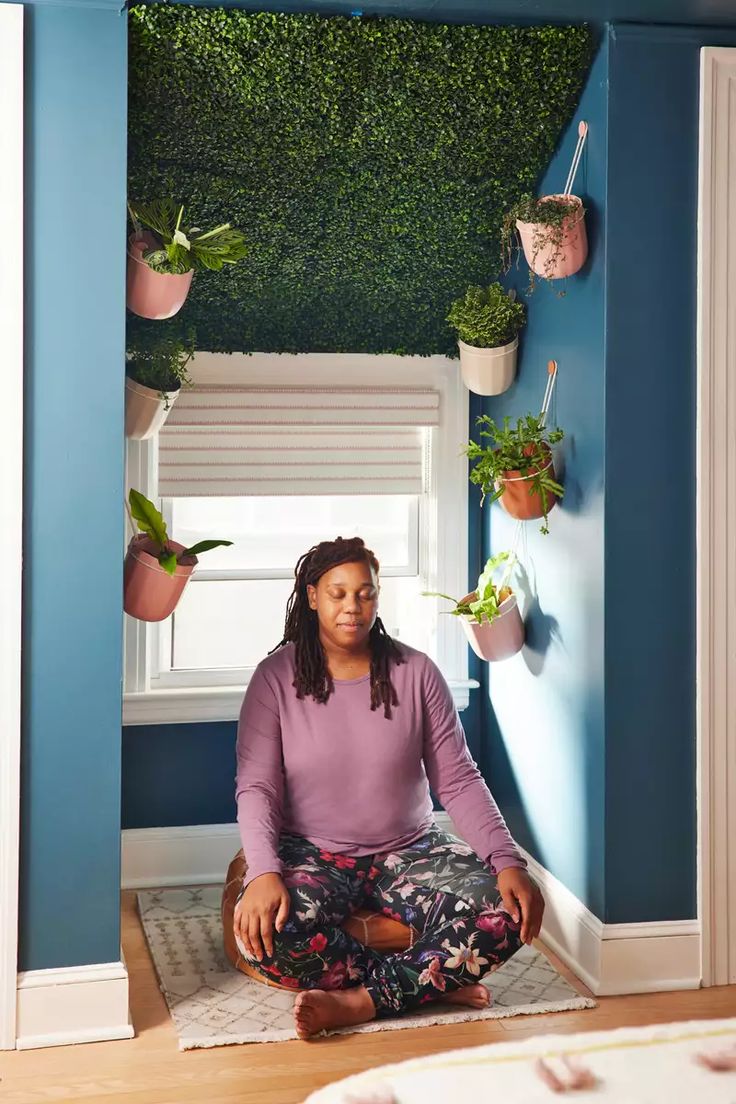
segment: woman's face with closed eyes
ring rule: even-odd
[[[317,612],[321,637],[338,649],[356,652],[363,651],[378,613],[379,586],[377,577],[370,563],[366,561],[358,561],[339,565],[325,572],[319,579],[316,586],[308,585],[307,592],[310,608]]]

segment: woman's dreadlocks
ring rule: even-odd
[[[374,553],[365,547],[363,540],[358,537],[346,539],[339,537],[334,541],[324,541],[313,547],[300,558],[295,569],[295,585],[287,603],[283,639],[272,651],[292,641],[295,645],[296,673],[294,683],[299,700],[310,695],[319,703],[325,703],[335,688],[327,667],[324,650],[319,637],[317,612],[311,609],[308,602],[307,585],[316,586],[319,578],[331,569],[344,563],[367,562],[378,576],[379,563]],[[385,718],[391,719],[391,707],[399,704],[396,692],[391,680],[391,664],[403,664],[404,660],[398,645],[387,633],[381,620],[377,617],[370,634],[371,663],[370,668],[371,696],[371,709],[375,710],[383,703]]]

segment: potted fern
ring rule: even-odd
[[[481,487],[482,494],[481,505],[489,495],[492,501],[498,500],[507,513],[519,520],[542,518],[541,533],[548,534],[548,514],[565,492],[556,477],[551,447],[565,437],[562,429],[547,430],[544,425],[544,415],[530,415],[518,419],[516,428],[511,428],[509,417],[505,417],[501,428],[487,415],[478,416],[476,424],[484,427],[479,430],[479,436],[491,439],[492,444],[479,444],[471,440],[465,451],[475,466],[470,474],[470,480]]]
[[[226,264],[234,264],[247,253],[243,234],[226,222],[205,233],[196,227],[183,226],[184,206],[178,205],[169,197],[146,204],[127,204],[135,232],[129,237],[127,277],[127,306],[134,313],[142,317],[159,320],[171,317],[180,310],[187,297],[195,271],[205,269],[218,271]]]
[[[454,301],[446,318],[457,332],[462,375],[466,386],[477,395],[497,395],[508,389],[516,374],[518,334],[525,322],[525,306],[517,300],[514,290],[507,292],[498,281],[487,288],[470,286],[464,296]]]
[[[191,329],[186,340],[167,334],[150,342],[133,343],[126,356],[126,387],[125,432],[127,437],[138,440],[148,439],[156,434],[164,424],[171,408],[182,388],[192,386],[187,367],[194,354],[194,337]]]
[[[584,207],[580,197],[569,194],[554,194],[537,198],[525,193],[504,217],[502,228],[502,258],[505,271],[510,267],[515,243],[518,235],[530,270],[529,291],[534,290],[535,274],[548,280],[559,279],[577,273],[586,261],[588,249]]]
[[[456,608],[446,612],[459,618],[473,651],[482,659],[492,662],[502,661],[518,653],[524,644],[524,628],[516,596],[509,584],[509,579],[517,559],[512,552],[501,552],[487,561],[473,592],[458,600],[437,592],[422,592],[427,596],[443,598],[454,603]],[[498,583],[493,579],[502,566],[505,570]]]
[[[124,564],[124,611],[139,620],[150,622],[162,621],[173,612],[198,561],[198,554],[220,546],[230,546],[233,542],[225,540],[205,540],[187,548],[169,538],[164,518],[154,504],[139,492],[131,488],[129,495],[129,515],[141,531],[131,538]]]

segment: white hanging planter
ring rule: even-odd
[[[501,394],[510,387],[516,376],[518,341],[518,337],[508,344],[492,348],[481,348],[469,345],[458,338],[462,378],[467,388],[476,394],[487,396]]]
[[[525,637],[524,627],[519,608],[516,595],[512,593],[500,605],[498,614],[491,622],[484,616],[480,624],[472,617],[464,616],[460,618],[470,646],[479,658],[486,661],[497,662],[505,660],[518,653],[523,646]],[[477,594],[471,593],[461,600],[464,603],[475,600]]]
[[[165,422],[172,406],[179,394],[179,390],[164,393],[165,399],[160,391],[145,386],[126,376],[125,433],[128,438],[139,440],[145,440],[155,435],[161,428]]]

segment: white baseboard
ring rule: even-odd
[[[594,994],[603,996],[690,989],[698,989],[701,983],[700,950],[700,923],[696,920],[619,924],[604,924],[565,886],[531,856],[524,852],[531,874],[539,884],[546,900],[545,919],[541,934],[543,940]],[[447,813],[436,813],[435,817],[439,826],[458,835]]]
[[[17,991],[17,1049],[25,1049],[133,1038],[134,1030],[129,1018],[128,1003],[128,973],[121,954],[120,962],[21,972],[18,976]]]
[[[224,880],[229,863],[240,847],[238,827],[234,824],[227,824],[139,829],[127,829],[122,832],[122,889],[132,889],[184,885],[214,884]]]
[[[622,924],[604,924],[563,884],[530,856],[525,854],[530,872],[540,885],[546,901],[545,920],[541,935],[545,942],[596,995],[616,995],[700,988],[701,981],[700,960],[700,923],[696,920]],[[237,824],[125,830],[122,834],[122,888],[146,888],[162,886],[211,884],[223,880],[229,863],[240,846]],[[447,814],[439,811],[434,815],[438,826],[459,835]]]

